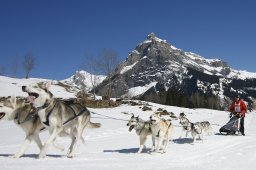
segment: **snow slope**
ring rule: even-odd
[[[75,93],[72,93],[65,90],[65,88],[58,85],[57,86],[57,81],[53,80],[36,78],[22,79],[13,78],[2,76],[0,76],[0,97],[13,96],[20,96],[22,97],[27,96],[27,93],[22,92],[21,88],[23,87],[21,86],[26,86],[35,83],[42,82],[46,82],[50,81],[52,85],[50,86],[50,90],[56,98],[73,98],[75,97]]]
[[[151,170],[176,169],[183,170],[187,169],[194,170],[241,170],[252,170],[256,165],[256,129],[255,125],[256,121],[256,112],[248,113],[245,122],[246,136],[226,136],[214,135],[220,127],[217,125],[222,125],[228,121],[228,112],[205,109],[190,109],[159,105],[151,103],[153,110],[143,112],[139,106],[122,105],[119,107],[107,109],[89,109],[93,112],[91,121],[101,123],[102,127],[98,129],[87,129],[83,136],[86,140],[86,144],[81,144],[75,158],[69,159],[65,157],[65,152],[61,152],[50,146],[47,153],[47,158],[43,159],[36,159],[39,150],[33,142],[23,158],[16,159],[10,158],[19,148],[24,138],[24,134],[13,122],[5,121],[0,122],[0,161],[1,169],[8,170],[14,169],[39,170],[43,169],[70,170],[76,169],[111,170],[129,169],[136,170]],[[213,134],[209,136],[204,136],[204,142],[198,140],[195,144],[191,144],[192,140],[190,136],[179,139],[181,128],[178,123],[178,120],[172,120],[175,127],[173,135],[173,142],[170,142],[166,154],[162,154],[152,155],[147,152],[151,146],[151,139],[148,138],[146,151],[141,154],[136,154],[138,149],[139,141],[138,137],[134,131],[129,132],[125,120],[130,119],[130,113],[137,115],[146,120],[159,107],[175,113],[185,112],[191,121],[209,120],[213,125]],[[61,138],[57,140],[61,145],[67,147],[70,141],[68,138]],[[40,135],[44,142],[48,134],[44,132]]]
[[[65,157],[70,140],[69,138],[59,138],[58,143],[66,148],[64,152],[57,150],[51,146],[48,148],[47,157],[44,159],[36,159],[39,151],[35,143],[32,143],[24,156],[18,159],[11,158],[11,156],[17,152],[23,141],[25,136],[24,132],[12,122],[8,121],[0,121],[0,166],[1,170],[20,170],[24,169],[29,170],[41,170],[45,169],[64,170],[90,169],[97,170],[118,170],[122,169],[127,170],[165,170],[174,169],[183,170],[187,169],[194,170],[253,170],[256,166],[256,112],[247,113],[245,121],[245,130],[246,136],[224,136],[216,135],[220,127],[228,121],[228,112],[205,109],[191,109],[160,105],[159,104],[149,103],[152,107],[152,111],[142,111],[140,106],[121,105],[115,108],[89,109],[92,113],[92,122],[98,122],[102,124],[102,127],[98,129],[86,129],[83,135],[85,139],[86,143],[79,146],[77,154],[72,160]],[[136,154],[139,146],[139,139],[134,131],[129,132],[126,124],[132,113],[148,121],[150,115],[155,112],[158,108],[162,108],[177,115],[182,112],[186,113],[188,118],[193,122],[207,120],[213,124],[213,134],[209,136],[204,136],[203,142],[199,140],[194,144],[191,143],[192,140],[190,135],[186,138],[179,138],[181,130],[178,120],[173,120],[174,127],[173,136],[173,141],[168,144],[167,153],[163,154],[152,155],[147,152],[152,144],[150,136],[146,143],[147,149],[141,154]],[[21,86],[35,82],[42,81],[42,79],[14,79],[6,77],[0,77],[0,96],[11,95],[16,95],[25,96],[26,94],[21,91]],[[68,92],[62,87],[53,85],[50,89],[55,97],[72,97],[75,95]],[[48,132],[43,132],[39,135],[44,142],[48,136]]]

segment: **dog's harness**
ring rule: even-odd
[[[75,114],[75,110],[70,106],[69,106],[73,112],[74,114],[74,116],[64,122],[63,125],[64,125],[80,116],[81,115],[86,111],[87,111],[89,110],[85,107],[83,107],[83,109],[77,114]],[[57,103],[58,105],[59,103],[59,101],[56,101],[54,105],[50,111],[48,113],[46,117],[46,121],[45,122],[41,122],[44,124],[48,126],[49,126],[49,118],[52,113],[52,112],[54,109]],[[41,106],[43,107],[38,109],[38,110],[40,109],[44,109],[50,105],[51,104],[45,104],[47,105]]]
[[[35,111],[31,113],[27,115],[27,116],[22,122],[20,119],[20,114],[18,113],[16,114],[14,120],[16,120],[17,124],[22,124],[32,119],[33,118],[35,118],[33,117],[37,115],[37,111]]]
[[[86,111],[88,111],[88,109],[84,107],[78,114],[71,118],[65,121],[63,124],[64,125],[73,120],[81,115]],[[75,113],[75,112],[74,111],[74,113]]]
[[[43,109],[47,109],[45,108],[49,107],[50,103],[47,103],[42,106],[37,108],[36,109],[36,110],[28,115],[25,119],[26,120],[20,121],[20,114],[16,114],[15,119],[16,120],[18,124],[22,124],[30,120],[36,116],[38,115],[39,110]],[[81,115],[86,111],[87,111],[89,110],[85,107],[77,114],[75,114],[75,110],[70,106],[69,106],[73,112],[74,114],[74,116],[64,122],[63,125],[64,125],[73,120]],[[47,114],[46,117],[46,121],[42,123],[48,126],[49,126],[49,118],[53,111],[56,105],[59,104],[59,101],[55,101],[54,105],[53,106]],[[42,128],[40,131],[44,129],[46,128]]]
[[[57,103],[60,103],[56,101],[55,102],[55,103],[52,108],[48,113],[46,116],[46,121],[45,122],[41,122],[44,124],[48,126],[49,126],[49,118],[52,113],[52,112],[55,107]],[[46,109],[50,104],[49,102],[48,104],[46,104],[42,106],[37,108],[37,114],[38,112],[38,111],[42,109]]]
[[[190,127],[192,130],[194,127],[194,123],[191,123],[190,121],[190,126],[184,126],[183,126],[185,130],[189,130],[188,127]]]
[[[140,135],[141,134],[143,129],[146,125],[146,122],[144,122],[144,124],[140,131],[138,131],[140,132],[136,134]],[[151,126],[149,126],[148,130],[151,131]],[[137,130],[136,131],[137,133]]]

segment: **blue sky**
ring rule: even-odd
[[[76,71],[81,69],[82,64],[85,60],[85,56],[94,56],[100,53],[102,49],[112,49],[116,51],[119,57],[123,60],[127,57],[129,52],[133,50],[140,42],[144,41],[150,32],[154,32],[159,38],[164,39],[173,45],[185,51],[196,53],[206,58],[217,58],[225,61],[234,69],[256,72],[256,1],[252,0],[136,0],[0,0],[0,66],[6,75],[11,75],[11,63],[17,55],[21,64],[24,56],[28,52],[32,53],[36,59],[36,68],[32,70],[30,76],[35,77],[54,79],[61,80],[73,75]],[[24,77],[25,74],[21,65],[19,69],[18,77]]]

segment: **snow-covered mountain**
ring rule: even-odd
[[[34,78],[25,79],[13,78],[2,76],[0,76],[0,97],[15,96],[24,97],[28,96],[26,95],[28,94],[22,91],[22,86],[26,86],[35,83],[42,82],[46,82],[50,81],[51,83],[50,90],[56,98],[74,98],[76,97],[76,93],[80,90],[76,88],[63,83],[60,81],[46,79]]]
[[[27,85],[40,82],[46,82],[50,81],[52,85],[51,85],[50,89],[55,97],[58,98],[75,98],[77,93],[82,90],[84,90],[88,92],[92,89],[93,85],[92,84],[96,86],[104,80],[106,76],[101,75],[97,75],[91,74],[85,71],[81,70],[82,71],[77,71],[74,75],[64,80],[59,80],[61,81],[55,80],[36,78],[23,79],[17,78],[13,78],[2,76],[0,76],[0,97],[13,96],[18,96],[23,97],[28,95],[22,91],[21,88],[23,85]]]
[[[100,84],[106,77],[107,76],[101,75],[96,75],[86,72],[88,71],[81,70],[80,71],[76,71],[76,73],[72,76],[71,77],[64,80],[62,82],[69,84],[73,86],[75,86],[82,90],[88,91],[92,90],[92,88]]]
[[[223,100],[226,98],[232,98],[237,92],[250,103],[252,98],[256,98],[256,73],[252,73],[244,71],[238,71],[229,67],[227,63],[218,59],[207,59],[199,55],[190,52],[186,52],[173,46],[166,41],[156,37],[154,33],[150,33],[144,42],[138,44],[134,50],[130,52],[126,60],[119,65],[112,77],[112,87],[114,96],[136,97],[146,100],[153,97],[155,101],[165,104],[167,103],[169,93],[174,91],[179,94],[191,97],[194,94],[205,94],[209,96],[215,96]],[[107,82],[103,81],[97,88],[97,92],[100,94],[104,94],[107,89]],[[152,96],[159,96],[157,98]]]

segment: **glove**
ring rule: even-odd
[[[241,116],[242,117],[244,118],[245,117],[245,113],[246,112],[242,111]]]

